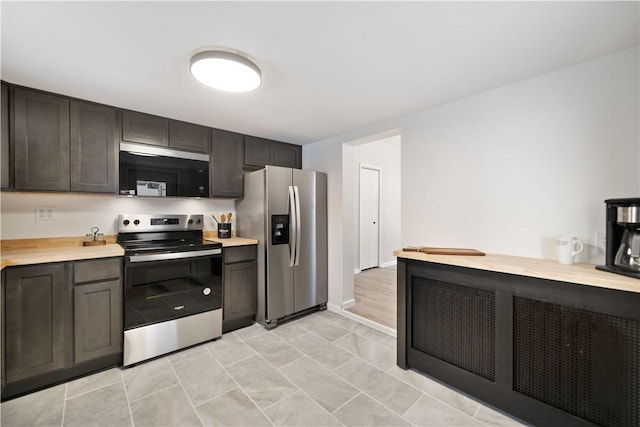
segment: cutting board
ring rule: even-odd
[[[474,249],[458,248],[449,248],[427,247],[419,246],[417,247],[407,247],[403,248],[403,251],[410,252],[419,252],[428,254],[447,255],[477,256],[484,256],[485,253]]]

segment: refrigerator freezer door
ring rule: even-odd
[[[298,263],[294,270],[294,311],[298,312],[322,304],[326,304],[328,288],[327,281],[327,234],[326,175],[322,173],[293,169],[293,184],[297,189],[300,222],[298,226]]]
[[[268,233],[266,245],[266,306],[265,321],[272,321],[294,313],[294,285],[293,268],[289,266],[290,262],[291,245],[273,245],[272,236]],[[267,167],[265,171],[266,203],[266,220],[271,221],[272,215],[291,215],[291,209],[289,201],[289,188],[292,184],[292,172],[290,168]],[[291,220],[289,225],[291,234]]]

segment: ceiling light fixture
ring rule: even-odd
[[[238,93],[251,91],[259,87],[262,81],[260,68],[247,55],[239,51],[225,48],[213,48],[195,54],[191,59],[190,66],[191,74],[199,81],[207,86],[218,90]]]

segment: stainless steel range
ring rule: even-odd
[[[222,332],[222,243],[203,241],[203,215],[153,215],[129,214],[118,216],[118,242],[125,249],[124,264],[124,300],[124,351],[123,362],[125,366],[206,341],[220,337]]]

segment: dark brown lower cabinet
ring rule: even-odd
[[[6,341],[6,382],[10,383],[67,367],[69,363],[68,352],[68,333],[70,325],[70,289],[65,263],[57,263],[32,266],[11,268],[7,270],[5,287],[6,309],[5,315]]]
[[[122,351],[122,283],[118,280],[108,281],[74,286],[74,363],[79,363],[105,356]]]
[[[4,300],[3,347],[4,354],[3,363],[5,386],[2,392],[2,401],[13,397],[122,363],[123,316],[122,299],[122,259],[118,257],[83,261],[54,263],[5,268],[2,291]]]
[[[224,283],[223,292],[223,333],[251,325],[254,321],[257,305],[257,274],[256,245],[225,248],[223,248],[224,263],[223,278]]]

